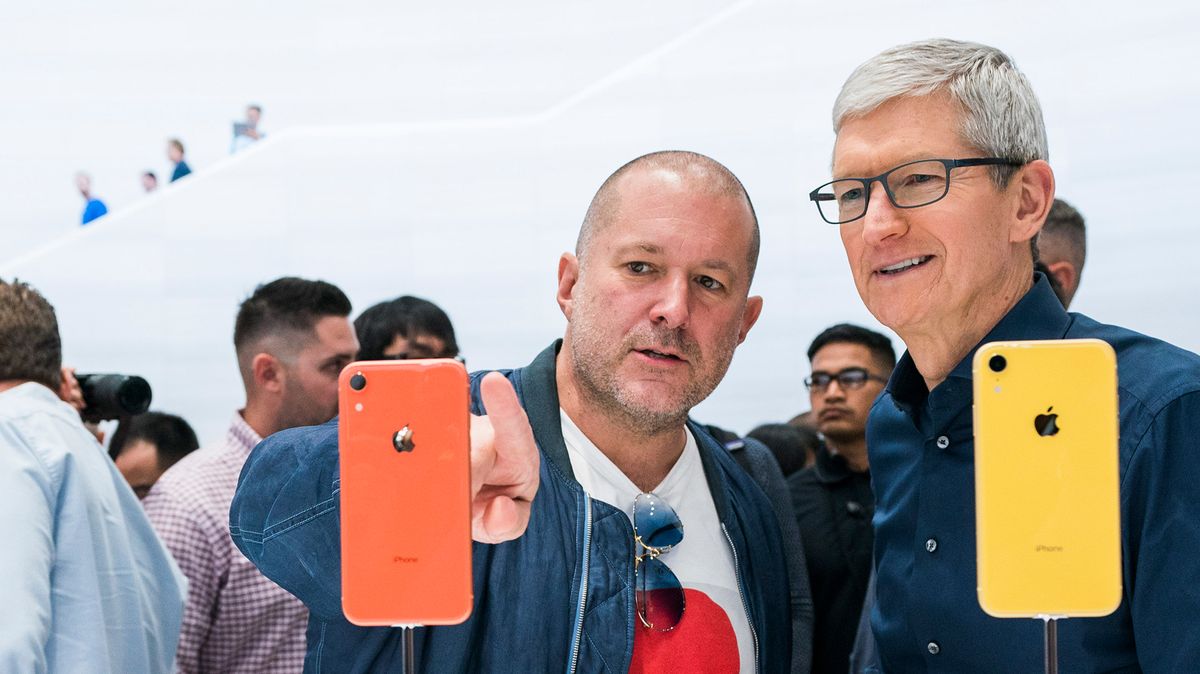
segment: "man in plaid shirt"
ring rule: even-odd
[[[300,601],[261,574],[234,546],[228,528],[228,512],[243,463],[260,439],[283,429],[325,423],[337,413],[337,378],[342,368],[354,359],[359,344],[348,318],[352,304],[336,286],[320,281],[283,277],[259,287],[240,307],[234,330],[234,343],[247,398],[245,407],[236,413],[222,443],[195,451],[170,468],[155,485],[143,502],[148,517],[189,580],[188,596],[177,656],[177,671],[234,673],[301,672],[306,644],[307,610]]]

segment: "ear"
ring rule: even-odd
[[[1053,171],[1045,160],[1035,160],[1022,168],[1013,178],[1014,183],[1008,188],[1016,191],[1017,199],[1014,216],[1010,230],[1010,243],[1027,242],[1035,236],[1041,229],[1052,205],[1055,192],[1055,181]]]
[[[1047,265],[1047,269],[1056,280],[1061,288],[1068,294],[1073,294],[1078,282],[1078,271],[1072,263],[1064,260]]]
[[[283,391],[286,374],[281,362],[274,356],[268,353],[260,352],[253,357],[251,365],[252,374],[255,386],[258,390],[276,393]]]
[[[572,317],[573,309],[573,297],[574,289],[579,277],[579,262],[577,257],[570,253],[563,253],[559,260],[558,271],[558,285],[556,298],[561,310],[569,322]]]
[[[743,313],[742,320],[738,335],[738,344],[740,345],[746,338],[750,330],[757,321],[761,313],[763,305],[763,300],[761,296],[751,296],[747,298],[746,306]]]

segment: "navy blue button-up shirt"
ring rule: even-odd
[[[1200,357],[1161,341],[1065,311],[1040,274],[1034,286],[981,343],[1023,339],[1098,338],[1110,343],[1117,353],[1121,434],[1119,448],[1124,597],[1118,609],[1108,617],[1066,619],[1059,624],[1059,659],[1064,671],[1200,672]],[[1042,624],[1034,619],[997,619],[982,612],[977,597],[971,366],[973,351],[931,392],[906,352],[869,416],[867,436],[876,506],[875,520],[876,602],[871,619],[883,668],[890,672],[1037,672],[1044,666]]]

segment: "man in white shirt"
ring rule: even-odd
[[[152,529],[136,497],[73,407],[59,399],[61,344],[54,309],[30,285],[0,281],[0,527],[6,547],[0,563],[0,672],[79,672],[171,673],[185,598],[185,580]]]

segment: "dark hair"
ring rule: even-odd
[[[1065,200],[1055,198],[1050,209],[1040,235],[1043,239],[1048,236],[1062,242],[1066,245],[1068,258],[1076,267],[1081,273],[1086,256],[1086,229],[1085,222],[1081,214]]]
[[[352,309],[350,301],[340,289],[330,283],[291,277],[284,277],[257,287],[253,294],[241,304],[235,321],[234,344],[238,353],[265,335],[283,331],[310,332],[320,319],[329,316],[348,317]]]
[[[149,177],[157,181],[157,177],[155,173],[152,171],[145,171],[142,175],[145,177]]]
[[[55,311],[45,298],[31,286],[18,280],[8,283],[0,278],[0,380],[31,380],[57,391],[61,380],[61,341]]]
[[[819,442],[818,434],[807,428],[801,428],[783,423],[761,424],[746,435],[761,442],[769,448],[779,464],[785,477],[803,469],[807,463],[807,456],[815,456]]]
[[[262,107],[258,104],[251,104],[247,106],[248,110],[252,109],[261,114],[262,110]]]
[[[123,450],[135,441],[142,440],[154,445],[157,450],[157,459],[159,468],[164,471],[185,456],[198,448],[199,444],[195,432],[184,419],[176,415],[153,411],[132,416],[127,420],[121,422],[110,443],[109,454],[115,460]]]
[[[398,335],[405,338],[427,335],[443,340],[447,354],[457,355],[459,350],[451,321],[442,309],[428,300],[406,295],[396,299],[379,303],[365,310],[354,322],[360,349],[357,358],[361,360],[373,360],[383,358],[385,350]]]
[[[814,339],[807,352],[810,362],[821,348],[832,343],[848,343],[861,345],[867,348],[881,365],[885,366],[889,371],[895,366],[896,358],[890,339],[882,334],[853,324],[841,323],[830,327],[823,331]]]

